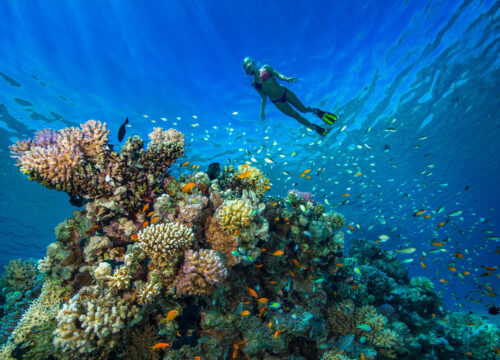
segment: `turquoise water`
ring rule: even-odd
[[[1,266],[16,258],[43,258],[47,245],[54,241],[54,227],[75,211],[66,194],[46,189],[17,172],[7,146],[39,129],[75,126],[91,118],[108,123],[111,144],[118,148],[117,132],[126,117],[131,121],[126,136],[137,134],[144,138],[156,127],[174,128],[186,134],[185,156],[170,168],[172,176],[190,172],[178,165],[187,160],[205,170],[212,161],[234,166],[247,162],[261,169],[272,182],[269,195],[285,196],[291,188],[314,193],[314,200],[346,216],[346,248],[354,237],[371,240],[390,237],[380,245],[387,250],[415,249],[411,254],[399,254],[412,275],[430,277],[450,309],[469,310],[494,320],[486,311],[499,300],[486,294],[499,291],[498,269],[486,277],[484,267],[498,267],[500,149],[499,64],[499,3],[494,1],[406,2],[373,1],[360,3],[348,2],[221,1],[113,2],[32,2],[6,1],[0,4],[0,88],[1,178],[0,189],[2,237]],[[280,73],[298,78],[297,83],[286,84],[305,104],[338,113],[339,119],[325,139],[279,112],[268,100],[265,120],[259,120],[260,98],[241,67],[245,55],[272,66]],[[438,252],[433,242],[444,242],[446,251]],[[309,179],[299,175],[310,168]],[[427,210],[420,217],[413,214],[420,209]],[[320,124],[310,113],[306,118]]]

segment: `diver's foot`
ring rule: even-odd
[[[309,107],[309,110],[315,115],[319,117],[321,117],[320,114],[321,114],[321,110],[318,108],[313,108]]]
[[[331,129],[326,129],[316,125],[315,130],[319,135],[324,137],[325,136],[329,134],[327,133],[329,133]]]

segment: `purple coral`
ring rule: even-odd
[[[189,295],[210,294],[213,290],[215,284],[223,280],[227,277],[227,271],[219,255],[214,250],[202,249],[198,251],[188,250],[185,254],[185,262],[176,280],[176,290],[179,295]]]
[[[305,201],[313,201],[313,194],[309,192],[301,192],[296,189],[291,189],[288,194],[292,193],[298,198],[300,198]]]

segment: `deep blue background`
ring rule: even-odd
[[[346,240],[357,235],[374,241],[382,233],[392,238],[383,245],[387,250],[415,246],[414,261],[409,266],[413,273],[451,281],[444,285],[436,281],[447,302],[482,312],[495,299],[485,296],[487,284],[498,290],[498,276],[480,277],[482,266],[498,265],[498,242],[486,239],[486,235],[499,235],[500,176],[499,45],[498,1],[453,1],[439,2],[409,1],[215,1],[72,1],[4,1],[0,3],[0,202],[0,265],[15,257],[43,257],[47,245],[54,240],[53,228],[72,213],[66,195],[45,189],[17,173],[7,147],[12,141],[30,136],[36,128],[72,126],[92,118],[107,122],[111,130],[111,141],[116,143],[116,131],[127,115],[133,126],[126,131],[145,137],[156,126],[175,127],[185,133],[188,145],[185,159],[205,167],[212,161],[239,164],[253,157],[274,183],[271,193],[284,195],[291,188],[314,192],[317,201],[335,204],[350,200],[337,208],[356,229]],[[258,120],[259,98],[240,66],[246,55],[300,80],[288,86],[308,105],[324,107],[341,115],[341,120],[327,139],[321,139],[277,111],[269,101],[266,121]],[[430,254],[432,239],[442,240],[450,236],[446,253]],[[464,212],[439,230],[435,226],[457,208]],[[465,282],[446,268],[447,264],[472,273]],[[425,208],[431,219],[411,216],[416,210]],[[311,179],[299,178],[301,171],[311,167]],[[431,212],[441,205],[446,209],[440,216]],[[452,256],[458,251],[466,257],[461,260]],[[272,158],[276,164],[265,163],[264,157]],[[465,294],[483,302],[475,304]],[[181,171],[175,164],[172,169],[175,175]],[[418,264],[422,256],[427,270]]]

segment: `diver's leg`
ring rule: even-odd
[[[306,107],[291,90],[287,89],[286,96],[286,100],[301,112],[304,113],[314,112],[314,109],[310,107]]]
[[[315,124],[312,123],[303,117],[292,108],[288,103],[284,102],[274,102],[274,104],[280,111],[289,116],[295,119],[301,123],[302,124],[316,131],[317,132],[324,131],[324,129]],[[288,98],[288,90],[287,92],[287,100]]]

